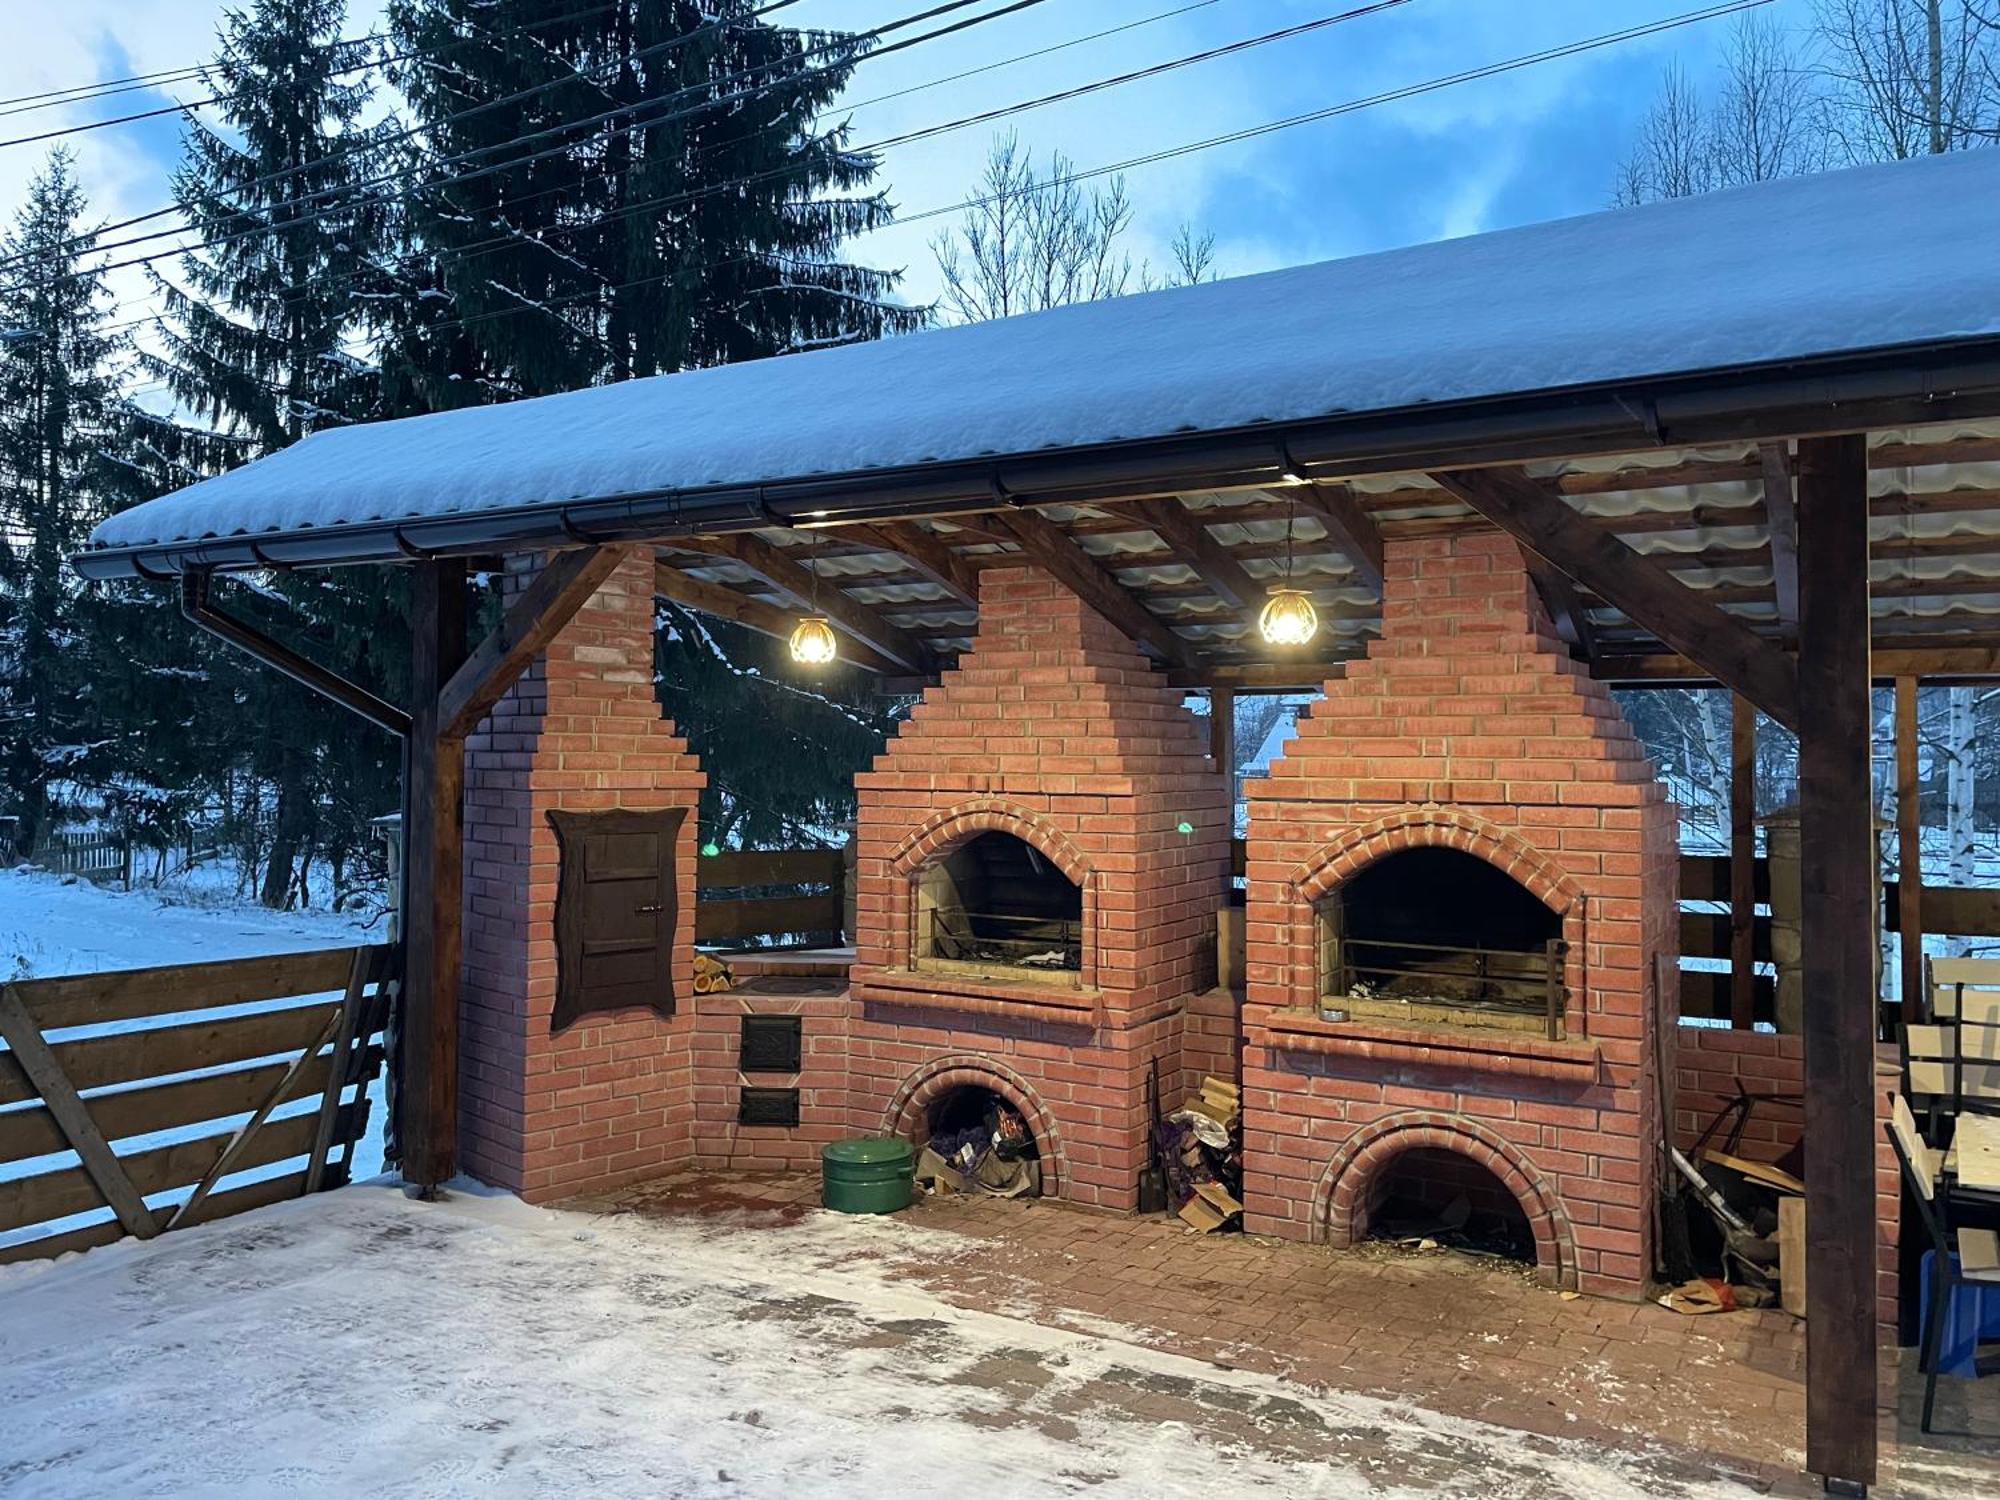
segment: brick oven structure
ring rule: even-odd
[[[687,986],[694,950],[696,807],[705,776],[660,708],[653,681],[653,559],[641,548],[632,551],[467,740],[464,813],[465,873],[459,1129],[461,1160],[471,1174],[536,1202],[632,1180],[685,1164],[691,1155],[693,997]],[[677,993],[671,1016],[648,1006],[585,1015],[560,1031],[551,1030],[558,983],[555,922],[560,853],[548,813],[685,809],[674,851],[676,894],[670,961]],[[532,566],[513,566],[502,591],[513,600],[533,577]]]
[[[1342,1245],[1362,1236],[1391,1189],[1430,1200],[1511,1196],[1526,1219],[1544,1277],[1564,1285],[1636,1296],[1652,1267],[1649,1219],[1665,1094],[1672,1081],[1673,998],[1656,995],[1654,964],[1677,953],[1677,855],[1674,811],[1609,691],[1569,658],[1544,612],[1517,543],[1495,532],[1470,533],[1389,543],[1382,638],[1333,683],[1249,797],[1244,1100],[1247,1228]],[[1556,970],[1549,1018],[1401,1003],[1336,912],[1364,874],[1432,849],[1396,900],[1445,932],[1489,921],[1546,921],[1541,947]],[[1322,995],[1347,1019],[1321,1019]]]
[[[858,777],[858,911],[848,1059],[849,1120],[855,1126],[923,1138],[929,1108],[954,1087],[988,1087],[1020,1109],[1038,1138],[1046,1191],[1074,1201],[1131,1209],[1147,1151],[1147,1076],[1156,1063],[1167,1102],[1179,1099],[1182,1033],[1190,998],[1213,988],[1215,916],[1227,884],[1231,814],[1227,781],[1208,757],[1204,730],[1126,637],[1049,575],[1031,567],[1002,567],[980,574],[978,632],[971,650],[929,691],[874,769]],[[1009,921],[1036,939],[1008,939]]]

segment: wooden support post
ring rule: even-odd
[[[1874,841],[1870,769],[1870,690],[1866,441],[1859,435],[1801,441],[1797,464],[1800,600],[1798,684],[1804,1008],[1804,1076],[1807,1203],[1807,1468],[1832,1485],[1870,1485],[1876,1472],[1875,1104]]]
[[[457,1084],[457,1036],[461,924],[464,740],[442,734],[442,693],[466,655],[466,567],[461,559],[416,563],[412,603],[412,732],[406,744],[404,902],[406,967],[398,1042],[398,1137],[404,1181],[418,1193],[430,1197],[454,1173]]]
[[[1738,694],[1732,697],[1730,829],[1730,1019],[1733,1029],[1752,1030],[1755,1018],[1755,739],[1756,707]]]
[[[1210,717],[1209,728],[1210,754],[1219,772],[1230,779],[1232,787],[1235,767],[1234,718],[1236,692],[1224,686],[1209,689]]]
[[[1927,1015],[1928,998],[1925,994],[1923,946],[1921,832],[1921,793],[1918,764],[1918,679],[1904,675],[1895,681],[1895,730],[1898,852],[1897,905],[1900,958],[1900,996],[1906,1019]]]

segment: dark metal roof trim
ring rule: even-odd
[[[1653,382],[1580,388],[1023,454],[793,480],[528,505],[301,530],[214,537],[87,551],[72,562],[90,580],[173,576],[189,569],[224,571],[401,562],[416,557],[550,549],[574,545],[580,535],[600,543],[653,540],[813,521],[874,521],[994,509],[1000,494],[1013,506],[1286,482],[1287,467],[1299,466],[1322,478],[1887,427],[2000,415],[2000,338],[1984,337],[1825,360],[1723,370]]]

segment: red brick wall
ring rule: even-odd
[[[1535,1226],[1546,1273],[1583,1288],[1638,1294],[1650,1268],[1649,1212],[1662,1103],[1648,1036],[1666,1007],[1647,982],[1655,958],[1675,953],[1678,860],[1672,811],[1644,753],[1604,686],[1589,679],[1556,641],[1513,542],[1495,532],[1392,543],[1388,549],[1383,638],[1326,691],[1265,779],[1251,784],[1246,939],[1246,1199],[1249,1228],[1299,1238],[1342,1238],[1368,1188],[1351,1174],[1376,1171],[1411,1146],[1462,1150],[1503,1178]],[[1561,915],[1569,952],[1564,1043],[1458,1031],[1444,1036],[1370,1024],[1278,1026],[1287,1011],[1311,1010],[1319,981],[1314,903],[1376,858],[1425,843],[1462,849],[1496,863]],[[1659,1039],[1671,1071],[1671,1027]]]
[[[698,997],[694,1040],[695,1160],[700,1166],[748,1171],[817,1170],[822,1146],[856,1133],[848,1118],[850,998],[840,976],[793,975],[781,956],[769,960],[745,958],[736,964],[744,988]],[[739,1070],[741,1019],[746,1014],[798,1015],[802,1020],[801,1070],[796,1074],[746,1074]],[[738,1100],[743,1086],[799,1088],[801,1125],[795,1128],[739,1124]],[[756,993],[760,981],[780,990],[793,982],[813,994]]]
[[[963,1074],[985,1060],[996,1090],[1028,1091],[1062,1148],[1058,1191],[1081,1201],[1131,1207],[1145,1153],[1147,1070],[1156,1058],[1169,1104],[1181,1075],[1182,1006],[1212,971],[1215,913],[1225,894],[1230,826],[1227,784],[1208,760],[1204,729],[1123,635],[1045,572],[1024,566],[982,572],[978,635],[971,651],[926,695],[887,752],[857,780],[857,926],[848,1118],[855,1128],[897,1128],[909,1090],[945,1057]],[[912,970],[915,877],[967,838],[997,828],[1028,841],[1083,889],[1086,957],[1078,986],[1057,979],[993,982]]]
[[[653,589],[651,556],[637,547],[467,741],[465,807],[465,914],[459,1121],[462,1165],[472,1175],[536,1201],[641,1177],[688,1160],[693,1105],[691,972],[697,831],[694,809],[705,777],[659,708],[653,681]],[[646,1009],[584,1017],[557,1037],[549,1034],[557,978],[553,926],[559,851],[546,815],[551,811],[688,807],[678,852],[678,918],[673,962],[680,1008],[671,1020]],[[521,565],[507,575],[507,598],[524,588],[533,572]]]

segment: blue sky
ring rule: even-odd
[[[1240,273],[1599,209],[1670,58],[1705,78],[1734,23],[1725,18],[1132,171],[1133,254],[1159,261],[1182,220],[1215,233],[1222,272]],[[1087,168],[1523,55],[1694,9],[1698,0],[1410,0],[1405,4],[1262,48],[1027,113],[1011,123],[1038,155],[1057,148]],[[861,66],[849,92],[857,143],[1031,98],[1350,8],[1362,0],[1217,0],[1099,41],[872,105],[866,100],[1167,11],[1188,0],[1050,0],[1013,16]],[[198,61],[223,7],[213,0],[5,0],[36,13],[0,62],[0,97]],[[172,119],[76,136],[82,172],[104,215],[119,217],[163,204],[178,142]],[[891,151],[882,174],[900,208],[913,214],[954,204],[977,176],[994,127],[981,125]],[[895,228],[854,247],[867,260],[908,268],[908,293],[925,298],[936,285],[929,242],[949,220],[932,219]],[[786,16],[800,24],[860,28],[921,8],[914,0],[801,0]],[[0,194],[13,200],[41,148],[0,150]],[[0,137],[88,118],[82,109],[0,117]],[[1809,0],[1776,0],[1766,12],[1795,25],[1810,19]],[[375,0],[359,0],[350,11],[349,33],[370,29],[380,16]],[[119,111],[163,102],[160,94],[119,95]]]

